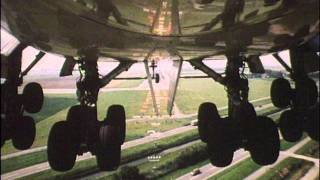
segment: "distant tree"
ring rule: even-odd
[[[124,166],[119,169],[117,174],[118,178],[118,179],[123,180],[131,180],[144,179],[142,175],[140,175],[139,170],[136,166]]]

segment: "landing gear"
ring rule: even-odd
[[[5,82],[1,86],[1,146],[3,146],[6,140],[12,139],[13,146],[20,150],[24,150],[31,147],[35,138],[36,132],[35,123],[33,118],[29,116],[24,116],[24,111],[31,113],[36,113],[40,111],[42,107],[43,103],[43,94],[42,87],[37,83],[32,82],[26,85],[23,90],[23,94],[18,94],[18,86],[22,85],[23,77],[32,67],[35,63],[31,66],[29,66],[25,72],[21,72],[21,64],[22,52],[26,45],[20,43],[14,50],[7,58],[8,64],[8,71]],[[36,63],[42,56],[40,58],[36,57]]]
[[[121,150],[121,146],[125,140],[126,125],[125,124],[126,117],[124,107],[120,105],[114,105],[110,106],[107,112],[106,117],[103,121],[99,121],[97,117],[97,104],[99,89],[110,82],[115,76],[128,69],[134,62],[130,62],[120,61],[120,65],[108,75],[102,78],[99,78],[97,66],[97,53],[94,49],[90,49],[84,53],[84,57],[80,61],[80,69],[85,72],[77,83],[77,93],[80,104],[70,108],[67,115],[67,120],[58,122],[51,129],[48,141],[48,148],[47,152],[48,156],[48,160],[51,168],[57,171],[65,171],[70,170],[74,166],[77,155],[81,155],[87,151],[96,156],[98,167],[103,171],[111,171],[116,169],[120,166]]]
[[[157,66],[155,60],[153,60],[152,59],[151,64],[152,65],[148,66],[152,68],[152,79],[155,79],[155,83],[159,83],[160,81],[160,77],[159,73],[155,73],[155,69]]]
[[[124,143],[125,137],[126,126],[125,121],[126,117],[125,116],[125,111],[122,105],[114,105],[109,107],[108,112],[104,121],[99,131],[99,137],[101,146],[100,150],[97,154],[97,163],[101,170],[111,171],[116,169],[120,165],[121,149],[121,145]]]
[[[52,169],[56,170],[57,171],[65,171],[69,170],[74,166],[78,149],[79,149],[80,142],[75,141],[76,137],[77,139],[76,133],[76,129],[73,129],[70,121],[62,121],[55,123],[51,129],[50,132],[48,140],[48,147],[47,149],[48,161]]]
[[[26,85],[24,88],[22,96],[24,104],[24,109],[29,113],[36,113],[40,111],[42,107],[43,103],[44,96],[43,95],[43,91],[41,85],[33,82]]]
[[[250,141],[254,143],[249,150],[253,161],[260,165],[266,165],[273,164],[277,159],[279,155],[280,147],[280,143],[278,131],[276,123],[271,119],[265,116],[258,116],[257,118],[256,125],[255,134],[252,134],[249,141],[250,143]]]
[[[279,108],[284,108],[289,106],[291,101],[292,94],[293,94],[289,81],[283,78],[278,78],[272,82],[270,96],[271,94],[271,100],[274,105],[275,106]]]
[[[257,116],[252,104],[248,102],[248,80],[241,74],[239,74],[239,70],[242,66],[244,57],[236,56],[228,56],[228,60],[226,72],[226,76],[223,77],[213,71],[200,62],[191,62],[192,65],[201,70],[219,82],[227,87],[228,96],[229,102],[228,117],[224,118],[221,118],[215,104],[206,102],[200,105],[198,112],[198,129],[201,140],[207,144],[207,149],[211,162],[214,166],[221,167],[228,166],[232,162],[234,151],[240,148],[243,148],[249,151],[254,162],[260,165],[268,165],[274,163],[277,159],[279,155],[280,145],[279,135],[277,129],[277,125],[270,118],[263,116]]]
[[[315,81],[309,78],[305,70],[304,63],[307,59],[303,59],[305,53],[311,53],[313,52],[303,51],[302,47],[297,47],[290,49],[290,53],[292,68],[292,70],[287,68],[290,72],[291,77],[296,87],[291,89],[289,81],[283,78],[279,78],[273,81],[271,88],[271,98],[272,102],[276,107],[281,108],[285,108],[289,107],[290,109],[283,112],[279,120],[279,128],[281,133],[286,141],[292,142],[296,142],[301,138],[304,131],[314,140],[319,141],[319,126],[318,128],[319,121],[317,116],[318,112],[315,111],[318,105],[317,101],[318,97],[318,89]],[[282,60],[279,56],[274,56],[281,62]],[[313,59],[314,61],[318,61],[318,59]],[[314,57],[312,56],[306,56],[309,57]]]

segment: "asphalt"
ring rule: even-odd
[[[197,128],[196,126],[185,126],[178,128],[174,129],[161,133],[156,133],[149,136],[147,136],[143,138],[131,141],[124,143],[121,148],[122,150],[143,144],[155,141],[164,138],[176,135]],[[15,179],[24,177],[33,174],[41,172],[46,170],[51,169],[48,162],[43,162],[45,163],[42,163],[24,168],[14,171],[1,175],[1,179],[5,180],[6,179]],[[88,153],[83,154],[85,155],[79,156],[78,156],[76,161],[78,162],[80,161],[89,159],[95,157]]]
[[[199,168],[201,172],[201,173],[195,176],[192,176],[190,172],[176,179],[181,180],[189,179],[196,180],[208,179],[213,176],[214,176],[223,171],[230,168],[243,161],[250,157],[250,156],[249,152],[245,151],[242,148],[234,153],[234,157],[231,165],[223,168],[216,167],[211,164],[208,164],[203,166]],[[281,151],[278,160],[273,164],[268,166],[264,166],[259,169],[244,179],[247,180],[254,180],[261,176],[270,169],[272,168],[285,159],[286,157],[291,156],[291,154],[299,149],[311,140],[310,138],[305,138],[305,139],[301,141],[289,149],[285,151]]]

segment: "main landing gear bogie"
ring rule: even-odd
[[[124,107],[120,105],[113,105],[108,108],[106,117],[103,121],[99,121],[97,117],[97,107],[98,95],[100,88],[109,83],[117,75],[129,68],[134,63],[124,62],[120,62],[119,67],[116,68],[104,77],[100,78],[99,76],[97,64],[98,56],[97,57],[98,51],[94,48],[86,50],[83,58],[79,59],[80,78],[77,84],[77,95],[81,105],[77,105],[70,108],[68,112],[66,121],[58,122],[51,129],[48,141],[48,149],[47,151],[49,163],[52,168],[57,171],[66,171],[72,169],[76,160],[76,156],[88,152],[96,156],[97,163],[100,170],[105,171],[110,171],[115,170],[120,166],[121,152],[121,145],[125,142],[126,126],[125,122],[126,118]],[[58,133],[64,128],[66,132]],[[71,158],[62,159],[66,156]],[[64,126],[59,128],[56,126]],[[68,163],[64,162],[68,159]],[[63,136],[69,136],[66,138]]]
[[[95,108],[78,105],[71,107],[68,113],[66,121],[60,121],[54,124],[50,132],[48,142],[48,160],[51,168],[57,171],[67,171],[73,168],[75,163],[77,154],[80,155],[84,152],[89,151],[93,154],[96,155],[97,163],[100,169],[104,171],[108,171],[115,170],[120,164],[121,146],[124,142],[125,136],[125,112],[123,106],[117,105],[110,106],[108,110],[107,117],[102,121],[97,121],[94,109]],[[84,151],[81,146],[86,146]]]
[[[11,87],[6,84],[2,85],[3,91],[8,95],[4,97],[4,105],[3,105],[6,110],[5,117],[1,120],[2,124],[2,131],[3,135],[1,135],[1,147],[7,139],[12,139],[12,143],[14,147],[20,150],[25,150],[31,147],[34,141],[36,134],[36,129],[34,120],[31,116],[23,115],[25,111],[29,113],[37,113],[42,109],[44,99],[43,92],[41,85],[37,83],[33,82],[27,84],[24,88],[22,94],[11,94],[10,89]]]
[[[272,82],[271,91],[271,98],[272,102],[276,107],[281,108],[285,108],[290,107],[290,109],[283,112],[280,117],[279,122],[279,128],[282,135],[285,140],[291,142],[295,142],[299,140],[302,136],[304,131],[314,140],[319,141],[319,130],[318,126],[319,122],[317,109],[320,103],[317,103],[318,93],[317,87],[315,81],[307,77],[295,80],[295,89],[291,88],[289,81],[283,78],[278,78]]]
[[[198,128],[201,140],[207,144],[207,150],[212,164],[218,167],[224,167],[231,164],[233,157],[234,151],[242,147],[249,151],[254,162],[260,165],[268,165],[274,163],[277,159],[279,155],[280,144],[278,131],[277,130],[277,126],[273,121],[273,120],[265,116],[256,116],[253,106],[249,103],[243,103],[239,106],[237,111],[234,111],[236,119],[230,119],[230,117],[220,118],[216,106],[212,103],[204,103],[200,105],[198,113],[199,127]]]

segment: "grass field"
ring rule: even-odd
[[[121,156],[121,164],[141,158],[161,151],[169,148],[184,144],[188,142],[192,141],[198,138],[198,134],[197,130],[192,130],[185,133],[173,136],[159,140],[134,147],[123,150]],[[45,171],[21,178],[22,179],[46,179],[49,177],[53,177],[56,179],[73,179],[76,177],[80,177],[85,174],[96,172],[98,171],[95,158],[78,162],[72,170],[63,173],[54,171],[50,169]]]
[[[47,101],[42,111],[34,116],[40,118],[36,126],[37,129],[36,136],[34,143],[31,148],[42,146],[46,145],[49,131],[53,124],[58,121],[65,120],[69,108],[64,104],[71,105],[75,105],[77,102],[74,95],[47,95],[45,98],[49,100],[56,99],[52,101]],[[108,107],[113,104],[122,104],[126,110],[126,114],[127,118],[131,118],[139,109],[141,105],[147,94],[146,91],[121,91],[115,92],[102,93],[99,95],[98,106],[98,117],[101,121],[105,116],[107,108]],[[1,149],[1,154],[6,154],[18,151],[12,145],[11,141],[6,141],[6,143]],[[44,112],[50,112],[49,115],[44,114]]]
[[[121,80],[121,81],[117,86],[116,84],[116,88],[134,88],[139,86],[144,80],[140,79],[136,79],[138,80]]]
[[[139,158],[144,157],[149,154],[153,154],[165,149],[179,145],[189,142],[198,138],[197,130],[191,130],[191,131],[177,135],[153,142],[154,143],[149,143],[125,150],[123,151],[122,162],[128,162]],[[95,172],[97,169],[96,164],[94,159],[78,162],[73,170],[66,173],[58,173],[51,170],[44,171],[31,176],[28,176],[27,179],[39,178],[42,179],[49,176],[53,176],[56,178],[75,178],[75,176],[79,177],[84,174]],[[178,172],[179,175],[182,172]]]
[[[152,120],[152,122],[149,120],[128,122],[127,124],[127,128],[126,141],[129,141],[135,139],[140,138],[145,136],[147,131],[150,130],[154,130],[158,132],[166,131],[172,129],[186,125],[190,124],[190,120],[194,119],[194,117],[189,117],[191,118],[174,119]],[[26,167],[34,164],[46,161],[46,151],[42,151],[36,153],[24,155],[19,157],[20,158],[12,158],[5,160],[1,161],[2,167],[5,167],[1,169],[2,173],[3,173],[18,169],[22,167]],[[268,111],[273,112],[271,111],[275,108],[266,108],[268,109],[263,112]],[[20,163],[18,164],[15,163],[18,159]],[[258,101],[257,104],[261,104]]]
[[[176,100],[178,107],[185,113],[193,113],[197,112],[198,106],[205,101],[211,101],[216,103],[218,107],[225,106],[227,102],[225,92],[222,86],[214,82],[210,79],[197,79],[193,81],[181,79],[180,89],[178,92]],[[65,119],[69,108],[70,107],[77,104],[76,96],[71,94],[61,94],[57,95],[51,94],[45,96],[45,103],[41,112],[32,115],[35,119],[37,123],[37,133],[35,141],[32,148],[42,146],[46,144],[48,134],[50,129],[54,123]],[[101,121],[105,117],[106,111],[109,106],[113,104],[121,104],[125,107],[127,118],[131,118],[139,113],[143,102],[146,98],[148,91],[121,91],[117,92],[112,92],[100,93],[98,103],[98,117]],[[265,97],[269,95],[269,93],[264,92],[270,83],[272,81],[266,80],[260,80],[257,79],[251,80],[250,84],[255,87],[256,90],[251,92],[250,96],[252,96],[250,99]],[[133,128],[135,131],[128,131],[133,133],[128,136],[128,140],[143,136],[144,129]],[[6,154],[18,151],[13,148],[10,141],[7,141],[1,151],[2,154]],[[182,124],[175,122],[166,124],[169,126],[177,126]],[[141,83],[139,79],[132,83]],[[161,130],[167,129],[168,127],[163,126]],[[202,87],[199,89],[195,89],[191,87]],[[124,82],[128,86],[129,86],[128,82]],[[205,84],[208,86],[200,86]],[[215,92],[217,93],[210,93]]]
[[[262,167],[254,162],[251,158],[247,158],[247,159],[239,163],[233,167],[225,170],[210,178],[209,180],[226,179],[234,179],[232,178],[233,176],[235,180],[239,180],[243,179],[260,168]],[[296,144],[297,144],[297,142],[293,143],[288,142],[284,140],[281,140],[280,148],[283,152],[284,151],[290,148]]]
[[[180,83],[178,88],[176,99],[176,103],[179,108],[183,113],[188,114],[197,112],[198,108],[202,102],[211,102],[215,103],[218,107],[227,106],[227,94],[223,86],[215,82],[211,79],[181,79],[179,83]],[[250,87],[249,96],[249,100],[257,99],[260,98],[270,96],[269,90],[271,85],[272,80],[250,79],[249,82],[249,89]]]
[[[297,159],[289,157],[290,158],[287,158],[281,162],[276,166],[270,170],[265,173],[264,175],[257,179],[260,179],[258,180],[277,179],[292,179],[294,180],[299,179],[303,176],[312,168],[314,164],[311,162],[299,159]],[[310,157],[319,158],[319,145],[317,142],[311,141],[305,145],[295,152],[297,154],[305,155]]]

